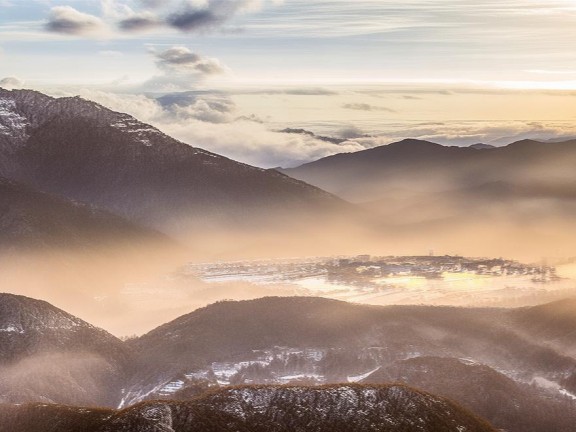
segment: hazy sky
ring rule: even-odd
[[[576,134],[576,57],[573,46],[576,39],[576,0],[526,0],[473,2],[469,0],[353,0],[0,0],[0,87],[33,87],[54,94],[81,94],[149,121],[182,139],[238,159],[263,166],[288,165],[340,151],[352,151],[410,135],[461,145],[518,136],[556,137]],[[370,141],[352,141],[341,147],[292,137],[272,138],[266,133],[285,126],[306,127],[316,132],[349,137],[366,134],[378,136]],[[177,112],[158,105],[151,94],[194,91]],[[225,136],[230,134],[252,141],[248,144]]]

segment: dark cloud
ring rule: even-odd
[[[48,31],[58,33],[73,35],[82,35],[102,33],[106,32],[106,27],[102,20],[98,17],[81,12],[69,6],[58,6],[52,8],[47,22],[45,27]]]
[[[396,111],[392,109],[385,107],[376,106],[365,103],[347,103],[342,106],[343,108],[352,110],[367,111],[381,111],[393,113],[396,113]]]
[[[120,29],[129,32],[145,31],[162,25],[162,22],[158,18],[151,14],[147,13],[142,13],[144,14],[135,15],[120,21],[118,25]]]
[[[194,88],[198,83],[212,76],[225,73],[227,69],[215,58],[206,57],[193,52],[185,47],[177,46],[161,51],[151,50],[151,54],[155,57],[157,67],[162,73],[148,80],[144,85],[145,91],[153,91],[172,92],[190,90]]]
[[[224,68],[217,59],[205,57],[191,51],[185,47],[179,46],[155,53],[156,63],[159,68],[170,73],[196,74],[201,75],[212,75],[224,73]]]
[[[222,27],[235,16],[243,11],[256,7],[260,4],[260,0],[207,0],[203,2],[164,0],[139,0],[140,7],[134,10],[123,3],[118,3],[116,8],[112,6],[108,7],[113,13],[104,13],[103,18],[81,12],[69,6],[57,6],[52,8],[45,27],[47,31],[72,35],[87,35],[95,33],[104,33],[109,30],[108,25],[117,27],[120,31],[129,32],[143,31],[161,27],[168,27],[189,33],[199,33],[213,31]],[[115,23],[107,22],[110,18],[114,19]],[[180,9],[175,10],[175,5],[181,5]]]
[[[183,31],[188,32],[201,31],[215,27],[221,24],[225,21],[225,17],[218,17],[213,12],[208,9],[204,10],[194,10],[184,11],[170,15],[167,20],[167,23],[171,26]]]
[[[196,7],[189,5],[183,9],[168,16],[166,23],[171,26],[181,31],[188,32],[201,32],[211,30],[221,26],[233,17],[239,12],[255,3],[254,0],[209,0],[203,7]]]

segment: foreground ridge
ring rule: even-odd
[[[421,392],[402,385],[355,385],[350,384],[316,387],[292,386],[254,386],[234,387],[209,393],[188,401],[156,401],[139,404],[121,411],[78,408],[48,405],[5,406],[0,408],[0,413],[5,420],[0,427],[1,432],[28,432],[45,431],[46,424],[54,425],[49,429],[64,432],[82,430],[91,430],[99,432],[145,432],[160,431],[183,432],[238,431],[264,432],[297,431],[317,432],[358,431],[453,432],[491,432],[496,430],[486,422],[450,401]]]

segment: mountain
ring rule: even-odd
[[[159,233],[139,227],[119,217],[92,207],[37,191],[32,188],[0,177],[0,244],[4,247],[35,247],[48,246],[87,247],[104,244],[111,241],[128,240],[136,244],[147,241],[169,244],[169,240]]]
[[[575,334],[576,324],[576,299],[572,298],[541,305],[518,309],[513,312],[513,317],[516,322],[529,336],[558,351],[572,357],[576,357],[576,338]],[[562,386],[571,392],[576,394],[576,369],[572,373],[561,382]]]
[[[476,256],[513,256],[527,260],[535,260],[545,256],[571,256],[575,254],[574,216],[576,212],[576,172],[573,168],[576,163],[576,141],[553,142],[519,141],[507,146],[480,150],[469,147],[449,147],[422,140],[405,140],[399,142],[353,153],[335,155],[291,169],[280,170],[295,178],[322,188],[352,202],[359,203],[371,212],[379,215],[379,231],[383,234],[381,244],[394,244],[396,250],[438,250]]]
[[[387,191],[396,188],[408,189],[416,193],[437,193],[461,188],[466,189],[496,182],[522,186],[538,185],[552,189],[566,185],[573,186],[576,182],[576,176],[570,168],[576,160],[576,141],[566,141],[557,143],[526,140],[516,142],[507,146],[487,149],[480,152],[474,147],[449,147],[422,140],[407,139],[402,141],[357,152],[333,155],[295,168],[282,170],[286,174],[322,188],[350,200],[358,202],[387,198]]]
[[[478,144],[473,144],[468,147],[480,150],[490,149],[497,148],[493,145],[481,143],[476,143]]]
[[[130,364],[130,352],[122,342],[110,334],[87,323],[43,301],[10,294],[0,294],[0,402],[7,403],[42,402],[87,405],[103,405],[114,406],[118,403],[121,388]]]
[[[1,432],[31,432],[52,430],[62,432],[82,430],[88,426],[95,432],[151,432],[155,431],[194,432],[228,431],[273,432],[295,431],[322,432],[354,431],[361,432],[375,431],[438,432],[460,431],[473,432],[495,432],[494,427],[450,401],[399,385],[377,386],[342,385],[312,388],[292,386],[241,387],[222,390],[185,402],[152,402],[141,404],[115,413],[64,407],[29,406],[13,407],[0,407],[0,415],[4,420],[0,426]],[[46,429],[47,423],[53,429]]]
[[[541,305],[518,309],[512,313],[516,321],[531,336],[543,341],[552,346],[560,347],[576,355],[576,299],[571,298]]]
[[[284,223],[296,215],[314,216],[350,208],[343,201],[323,191],[275,171],[255,168],[180,142],[126,114],[118,113],[78,97],[53,98],[34,91],[22,90],[0,90],[0,175],[61,197],[95,206],[133,221],[171,233],[180,233],[192,230],[202,231],[206,226],[248,226],[261,228],[263,223],[277,222],[282,217]]]
[[[35,431],[33,424],[44,426],[37,418],[42,418],[60,432],[72,427],[98,431],[146,431],[150,420],[172,426],[173,430],[217,430],[223,420],[234,430],[257,430],[274,427],[268,417],[299,431],[301,421],[309,422],[311,430],[330,430],[333,421],[362,431],[368,418],[380,425],[385,420],[374,420],[376,401],[386,399],[384,406],[397,410],[386,417],[400,416],[397,426],[450,420],[450,416],[417,416],[442,399],[424,397],[421,392],[387,384],[400,382],[454,401],[497,426],[513,432],[569,431],[576,419],[576,398],[571,391],[576,358],[564,354],[536,338],[532,339],[519,315],[530,309],[474,309],[414,306],[376,307],[316,298],[268,298],[238,302],[226,301],[205,307],[166,324],[141,337],[124,342],[44,302],[24,297],[0,294],[0,403],[44,402],[40,405],[0,406],[0,432],[6,424],[24,431]],[[47,403],[126,408],[118,411],[51,406]],[[421,430],[437,431],[448,425],[441,423]],[[363,412],[360,418],[351,417],[349,412]],[[311,409],[311,418],[301,415]],[[282,408],[288,400],[291,409]],[[329,419],[320,414],[330,412]]]
[[[412,386],[457,402],[477,415],[488,420],[497,428],[511,432],[571,432],[576,421],[575,403],[571,401],[551,398],[549,393],[536,387],[520,383],[489,367],[468,360],[440,357],[419,357],[404,360],[382,367],[362,380],[362,382],[372,384],[396,382]]]
[[[135,365],[135,372],[125,394],[125,402],[129,404],[152,397],[169,396],[200,380],[212,385],[306,382],[333,383],[356,379],[382,365],[412,357],[426,356],[468,358],[500,370],[521,371],[520,381],[529,382],[535,377],[545,378],[558,384],[576,369],[576,359],[524,336],[522,325],[515,323],[509,311],[501,309],[469,309],[445,307],[392,306],[386,307],[358,305],[318,298],[286,297],[234,302],[221,302],[192,312],[129,342],[139,360]]]

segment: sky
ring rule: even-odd
[[[80,95],[149,122],[181,140],[258,166],[291,166],[341,151],[354,151],[408,137],[431,139],[443,144],[464,145],[483,141],[500,145],[525,137],[548,139],[576,136],[576,58],[573,47],[576,36],[576,0],[524,0],[475,2],[468,0],[211,0],[0,0],[0,86],[7,88],[32,88],[57,96]],[[277,132],[287,127],[308,129],[313,132],[348,139],[339,145],[312,137]]]

